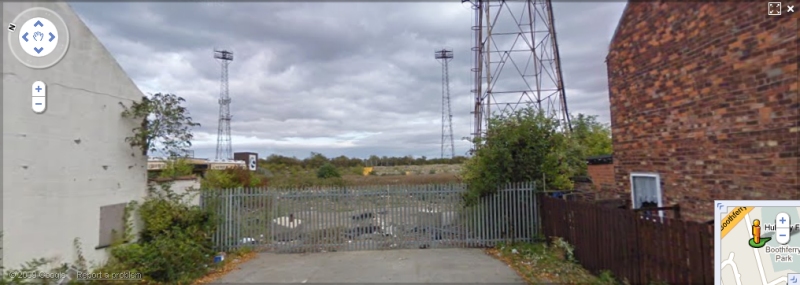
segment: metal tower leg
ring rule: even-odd
[[[532,106],[540,109],[548,115],[561,121],[562,130],[567,132],[571,130],[564,87],[552,10],[551,0],[503,1],[473,0],[475,15],[473,30],[475,44],[473,48],[474,58],[473,76],[474,86],[472,91],[474,99],[473,122],[473,138],[476,142],[473,151],[480,146],[479,140],[486,134],[488,121],[492,116],[508,114],[517,110],[521,106]]]

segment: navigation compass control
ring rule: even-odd
[[[66,24],[62,18],[53,11],[42,7],[36,7],[23,11],[11,22],[14,23],[14,33],[8,33],[8,41],[9,47],[13,55],[22,63],[30,68],[41,69],[50,67],[56,64],[63,58],[67,51],[70,39],[68,30]]]

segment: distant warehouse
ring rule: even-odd
[[[203,172],[210,169],[213,170],[222,170],[230,168],[238,168],[247,169],[247,165],[245,161],[216,161],[205,159],[190,158],[185,160],[194,166],[194,172]],[[155,157],[156,158],[149,158],[147,167],[148,171],[160,171],[167,168],[169,160],[167,159]]]

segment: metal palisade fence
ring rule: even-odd
[[[252,246],[279,252],[310,252],[440,247],[476,247],[493,246],[499,242],[532,241],[539,233],[539,217],[534,182],[507,185],[499,188],[496,194],[480,198],[477,205],[466,207],[462,200],[467,188],[464,184],[429,185],[400,185],[345,187],[318,187],[291,189],[250,188],[206,190],[201,193],[201,206],[211,211],[218,220],[218,227],[213,239],[219,249],[224,251],[243,246]]]

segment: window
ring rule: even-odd
[[[117,239],[121,238],[124,233],[125,224],[124,215],[127,203],[126,203],[103,206],[100,209],[99,243],[96,249],[106,248],[112,245]]]
[[[631,198],[633,209],[646,208],[653,208],[662,207],[662,192],[660,178],[659,174],[651,173],[631,173],[630,177],[631,181]],[[663,218],[663,211],[658,211],[658,215]]]

